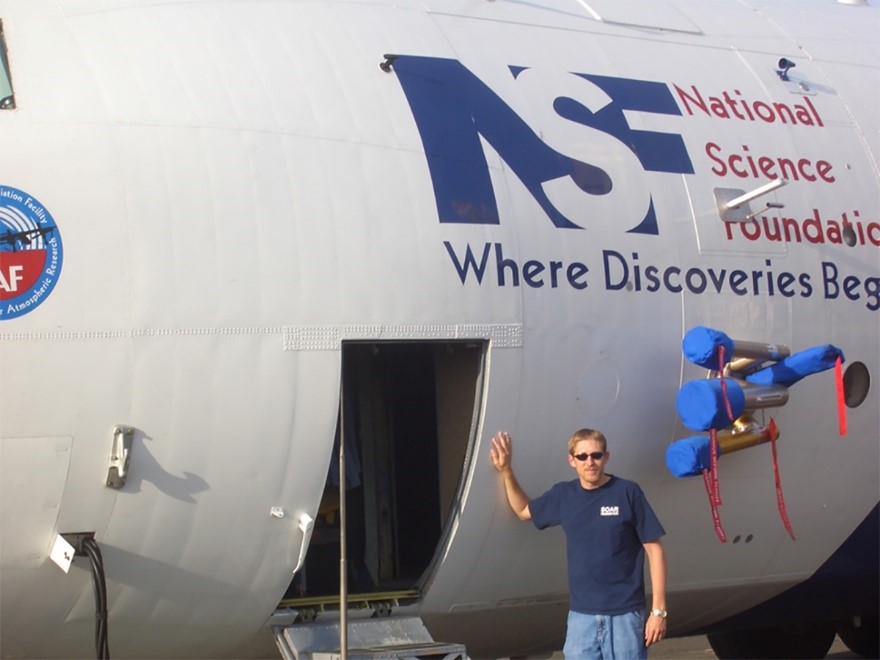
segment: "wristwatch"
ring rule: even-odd
[[[664,609],[652,609],[649,613],[653,616],[658,616],[664,619],[667,617],[667,611]]]

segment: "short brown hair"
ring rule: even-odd
[[[568,450],[570,455],[573,455],[577,444],[581,441],[586,440],[596,440],[601,443],[603,452],[607,452],[607,442],[605,437],[600,431],[588,428],[584,428],[575,432],[571,437],[568,443]]]

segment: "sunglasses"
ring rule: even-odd
[[[573,455],[574,458],[582,462],[586,461],[588,458],[592,458],[594,462],[595,461],[599,461],[604,457],[606,452],[596,452],[586,453],[582,453]]]

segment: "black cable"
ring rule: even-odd
[[[89,557],[93,582],[96,610],[95,636],[96,656],[98,660],[109,660],[108,624],[106,590],[106,584],[102,557],[99,545],[92,537],[82,540],[82,548],[85,553]]]

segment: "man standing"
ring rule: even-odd
[[[663,638],[666,631],[665,589],[666,575],[665,557],[660,538],[665,533],[638,484],[604,472],[610,456],[605,438],[601,432],[582,428],[569,439],[568,462],[578,475],[576,480],[558,483],[538,498],[530,500],[517,481],[511,466],[511,438],[507,432],[500,432],[492,439],[491,460],[502,476],[508,501],[515,514],[522,520],[532,520],[538,530],[561,524],[567,540],[568,575],[570,608],[564,654],[566,658],[643,659],[647,657],[647,647]],[[652,590],[652,611],[645,617],[644,558],[646,554],[648,559]]]

